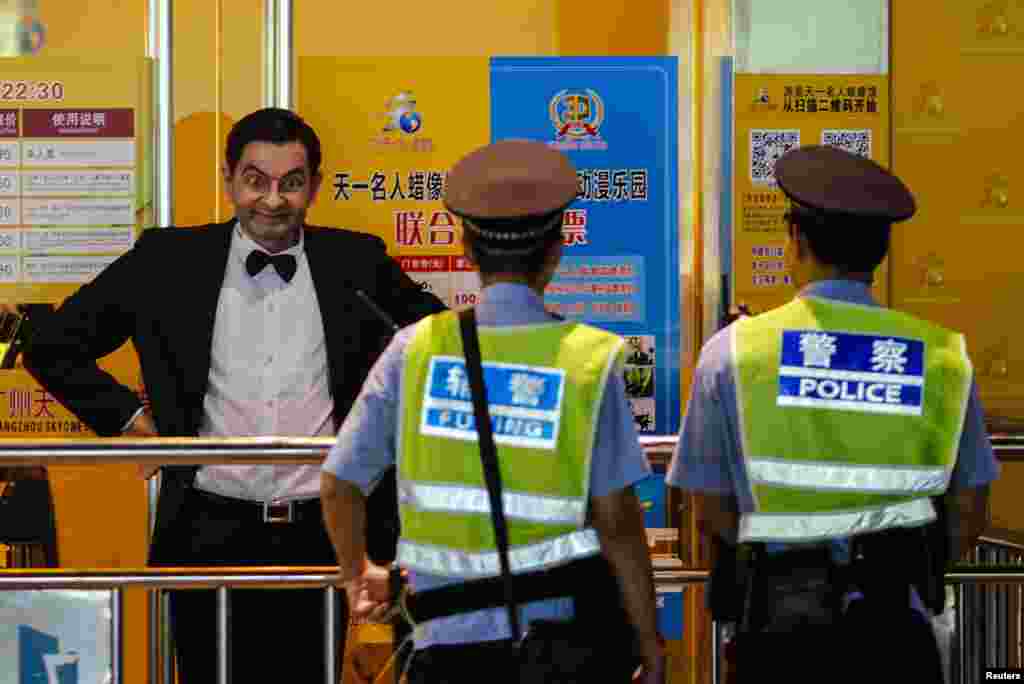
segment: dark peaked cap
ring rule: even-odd
[[[448,174],[444,203],[450,211],[464,218],[473,219],[512,219],[540,216],[565,208],[577,197],[576,169],[566,156],[542,143],[522,140],[505,140],[479,148],[456,163]]]
[[[916,204],[908,188],[894,175],[873,161],[831,146],[804,146],[788,152],[776,161],[775,174],[779,186],[790,199],[803,208],[826,214],[894,222],[909,219],[916,212]]]

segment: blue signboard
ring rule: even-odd
[[[491,61],[491,140],[522,138],[546,141],[551,147],[564,151],[578,168],[578,200],[565,212],[563,223],[565,246],[563,260],[545,296],[548,307],[568,318],[591,323],[626,337],[628,344],[624,380],[640,433],[675,434],[679,428],[680,400],[680,321],[677,147],[678,61],[674,57],[634,57],[626,58],[496,58]]]
[[[659,473],[655,472],[643,480],[636,483],[634,489],[643,509],[645,528],[664,528],[668,527],[665,474],[664,472]]]
[[[112,681],[111,628],[111,591],[34,590],[0,592],[0,684],[108,684]]]
[[[659,587],[656,594],[657,616],[659,633],[667,640],[672,641],[682,640],[684,634],[683,621],[684,595],[685,588],[681,586],[674,587]]]

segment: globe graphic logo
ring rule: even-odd
[[[399,117],[399,124],[402,131],[408,134],[416,133],[421,128],[422,122],[420,114],[415,111],[406,111]]]

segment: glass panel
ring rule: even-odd
[[[734,0],[736,71],[744,73],[832,73],[877,74],[888,73],[888,0]]]
[[[0,684],[16,684],[20,682],[78,682],[82,684],[103,684],[111,678],[111,591],[44,590],[40,591],[0,591]]]

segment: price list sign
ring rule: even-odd
[[[397,260],[404,271],[425,290],[435,295],[450,308],[463,308],[467,306],[474,306],[478,303],[480,286],[479,276],[468,259],[463,256],[430,256],[420,257],[400,256]]]
[[[144,161],[149,89],[145,66],[140,62],[102,65],[55,60],[13,60],[0,85],[0,296],[10,302],[58,302],[131,248],[145,217],[152,185],[144,180],[150,167]]]
[[[0,248],[4,254],[0,267],[0,283],[85,283],[133,244],[135,231],[135,151],[134,109],[47,109],[0,110],[3,140],[0,157]]]
[[[152,165],[149,154],[151,110],[151,69],[147,59],[102,63],[57,58],[5,59],[4,79],[0,79],[0,302],[10,305],[59,303],[133,247],[138,231],[152,221]],[[86,427],[33,380],[21,366],[21,358],[15,355],[0,375],[0,436],[90,436]],[[99,361],[102,368],[141,394],[141,376],[134,353],[127,347]],[[0,336],[13,334],[11,326],[5,326]],[[0,344],[12,344],[9,337]]]

